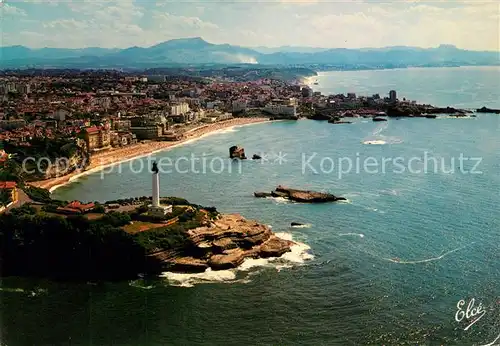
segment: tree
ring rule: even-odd
[[[9,190],[5,189],[0,189],[0,206],[5,207],[11,202],[11,194]]]

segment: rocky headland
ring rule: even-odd
[[[293,201],[303,203],[321,203],[341,201],[346,200],[344,197],[339,197],[332,194],[327,193],[304,190],[294,189],[286,187],[279,185],[276,189],[269,193],[265,192],[255,192],[254,196],[259,198],[272,197],[279,197],[287,199]]]
[[[52,200],[47,190],[39,189],[30,195],[31,201],[0,214],[0,264],[0,276],[46,277],[61,280],[124,280],[136,278],[138,274],[154,277],[166,271],[189,273],[203,272],[207,269],[220,270],[239,267],[246,258],[260,258],[279,257],[290,251],[295,242],[277,237],[268,226],[252,220],[248,220],[238,214],[221,214],[213,207],[205,207],[190,203],[184,199],[175,197],[160,198],[162,205],[172,205],[172,211],[163,217],[148,213],[152,198],[147,196],[110,201],[103,204]]]
[[[259,223],[255,221],[247,220],[238,214],[222,215],[207,225],[187,231],[187,242],[181,247],[173,249],[158,251],[148,255],[156,261],[160,261],[163,270],[185,272],[203,272],[209,268],[213,270],[221,270],[235,268],[242,264],[246,258],[260,258],[279,257],[285,253],[291,251],[290,247],[295,243],[276,237],[268,226]]]

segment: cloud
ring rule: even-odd
[[[98,46],[113,47],[148,46],[173,38],[200,36],[213,43],[228,43],[245,46],[279,46],[283,45],[349,48],[400,45],[435,47],[442,43],[454,44],[461,48],[484,50],[499,50],[499,5],[497,1],[466,2],[434,1],[412,1],[384,2],[373,1],[285,0],[260,0],[252,3],[243,1],[203,2],[174,1],[162,2],[131,0],[23,0],[13,5],[13,0],[3,6],[3,44],[21,44],[38,47],[42,46],[73,47]],[[54,7],[44,6],[49,3]]]
[[[213,23],[204,21],[198,17],[176,16],[166,12],[165,13],[157,12],[153,16],[153,20],[158,24],[159,28],[180,29],[219,29],[219,26]]]
[[[27,14],[24,10],[14,6],[4,3],[3,4],[1,8],[1,14],[5,16],[18,16],[25,17],[28,15]]]

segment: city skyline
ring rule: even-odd
[[[297,46],[331,48],[357,48],[399,46],[436,47],[442,44],[451,44],[463,49],[499,51],[499,4],[492,1],[470,2],[453,2],[437,1],[431,2],[411,1],[383,3],[368,1],[345,2],[293,1],[260,2],[256,4],[245,2],[224,3],[220,2],[167,2],[116,0],[94,2],[86,1],[49,1],[33,0],[27,1],[3,0],[1,4],[2,31],[1,46],[22,45],[34,48],[51,47],[60,48],[104,47],[109,48],[146,47],[172,39],[190,37],[202,37],[208,42],[253,47]]]

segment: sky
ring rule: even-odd
[[[274,47],[282,45],[336,48],[382,47],[400,45],[427,47],[435,47],[441,44],[452,44],[464,49],[500,51],[500,1],[460,1],[436,0],[432,2],[400,0],[386,1],[362,0],[338,1],[334,0],[210,1],[98,0],[0,0],[0,46],[23,45],[34,48],[48,47],[69,48],[95,47],[122,48],[133,46],[150,46],[173,38],[201,37],[212,43],[226,43],[250,47],[261,46]]]

